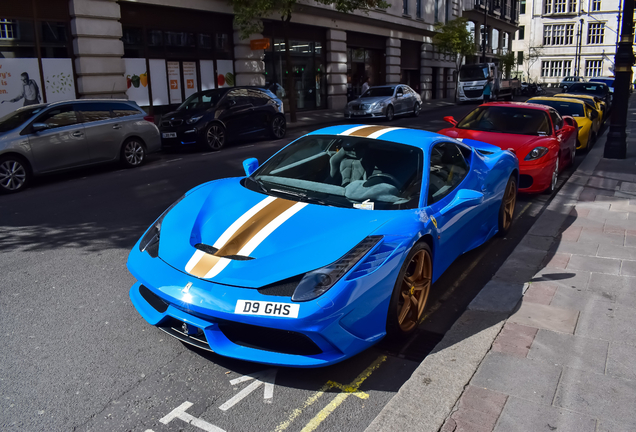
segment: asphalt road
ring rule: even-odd
[[[216,153],[190,151],[155,155],[140,169],[124,170],[111,166],[87,169],[41,179],[21,194],[0,197],[0,431],[26,431],[90,430],[101,431],[300,431],[363,431],[513,250],[549,200],[549,195],[519,197],[513,227],[507,238],[497,238],[459,258],[434,285],[426,318],[412,339],[397,343],[388,341],[338,365],[315,370],[273,368],[224,358],[191,348],[147,324],[131,305],[127,292],[134,281],[125,266],[129,250],[151,222],[181,194],[206,180],[243,175],[241,161],[252,156],[262,161],[304,131],[295,129],[283,140],[238,143]],[[475,106],[465,105],[422,114],[419,118],[398,119],[392,124],[437,131],[444,126],[443,115],[462,116]],[[572,169],[561,175],[561,182],[571,173]]]

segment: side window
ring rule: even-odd
[[[113,117],[123,117],[141,114],[139,110],[130,105],[123,103],[109,103],[107,105],[113,113]]]
[[[81,119],[84,123],[97,121],[111,119],[111,113],[108,104],[102,103],[78,103],[75,107],[77,112],[80,114]]]
[[[430,205],[439,201],[455,189],[468,174],[469,168],[464,157],[458,148],[454,143],[442,143],[434,145],[431,152],[429,171],[428,200],[427,204]]]
[[[251,103],[249,98],[248,89],[236,89],[229,92],[227,96],[227,101],[234,101],[238,105],[245,105]]]
[[[61,127],[74,125],[79,123],[76,113],[74,110],[72,105],[63,105],[65,106],[56,107],[47,111],[36,119],[33,123],[44,123],[51,129]]]
[[[403,97],[403,91],[402,87],[398,87],[396,94],[397,96],[401,96],[402,95]]]
[[[251,103],[255,106],[262,106],[267,104],[269,100],[269,97],[263,92],[257,90],[250,89],[248,92],[250,100]]]
[[[554,125],[555,132],[562,129],[563,127],[563,120],[561,116],[555,110],[551,109],[550,112],[550,116]]]

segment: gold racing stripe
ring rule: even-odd
[[[384,126],[369,126],[355,131],[348,135],[350,136],[365,137],[367,137],[376,132],[380,131],[384,129],[388,129],[390,127]]]
[[[238,255],[238,253],[249,241],[271,222],[286,211],[295,205],[298,202],[277,198],[259,211],[242,225],[214,255],[205,253],[189,273],[195,276],[202,278],[218,263],[221,258],[225,256]]]

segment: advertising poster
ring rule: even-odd
[[[182,102],[181,89],[180,85],[181,81],[181,75],[180,71],[179,62],[169,61],[165,63],[167,63],[168,76],[169,89],[170,101],[171,104],[181,104]]]
[[[43,103],[42,90],[39,71],[38,60],[34,58],[0,58],[0,117],[3,117],[20,107],[39,103]]]
[[[233,60],[217,60],[217,79],[218,87],[233,87],[235,84],[234,80],[233,67]]]
[[[76,99],[75,85],[73,76],[72,61],[71,59],[42,58],[42,65],[43,71],[45,86],[44,84],[47,102],[56,102]]]
[[[153,104],[154,106],[165,105],[169,105],[168,85],[165,60],[153,60],[149,60],[150,72],[150,76],[152,88]]]
[[[135,101],[140,106],[149,106],[148,77],[145,59],[137,58],[125,58],[125,72],[127,85],[127,89],[126,93],[129,99]]]
[[[198,87],[197,82],[196,66],[196,62],[183,62],[183,73],[185,89],[185,97],[186,99],[193,94],[197,92]]]
[[[214,60],[200,60],[201,85],[201,90],[206,90],[215,89],[216,85],[214,71]]]

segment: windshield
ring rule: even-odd
[[[465,66],[460,69],[460,75],[459,77],[460,81],[466,81],[483,80],[487,78],[488,74],[488,69],[486,66],[480,67],[482,66]]]
[[[361,95],[361,98],[380,97],[388,97],[393,96],[395,87],[374,87],[368,89],[365,93]]]
[[[527,102],[529,103],[545,105],[555,108],[561,116],[566,115],[577,117],[585,117],[584,109],[584,105],[582,103],[558,101],[546,99],[542,99],[540,100],[528,100]]]
[[[258,192],[289,199],[336,207],[381,210],[413,209],[419,207],[423,158],[421,149],[411,146],[373,139],[349,136],[327,136],[313,135],[300,138],[276,154],[243,183],[245,187]]]
[[[596,95],[601,96],[605,96],[606,92],[606,85],[601,83],[576,83],[569,87],[568,93],[584,93]]]
[[[9,131],[14,129],[18,127],[24,123],[30,118],[45,108],[46,108],[46,105],[38,105],[38,106],[19,109],[1,118],[0,119],[0,133]]]
[[[589,80],[591,81],[589,82],[598,82],[606,84],[609,87],[613,87],[614,83],[614,78],[593,78]]]
[[[212,90],[208,91],[200,92],[194,94],[184,101],[176,110],[192,110],[207,109],[216,105],[220,99],[225,93],[224,91],[216,90]]]
[[[550,126],[548,118],[545,112],[541,110],[526,108],[520,108],[489,106],[483,106],[474,110],[458,123],[457,128],[464,129],[503,133],[527,135],[550,135]]]

